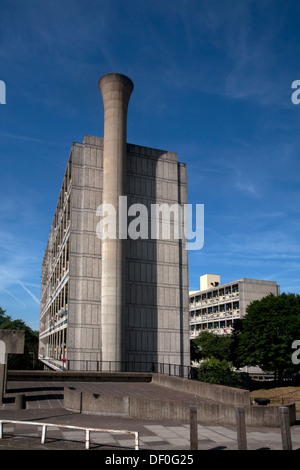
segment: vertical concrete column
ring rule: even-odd
[[[190,408],[190,449],[193,450],[198,450],[198,432],[197,413],[197,406],[195,405],[191,405]]]
[[[247,450],[247,441],[246,428],[245,411],[245,407],[241,406],[237,406],[236,409],[237,434],[238,450]]]
[[[124,335],[125,298],[126,260],[126,240],[119,237],[119,196],[126,196],[126,154],[127,132],[127,112],[129,100],[133,89],[133,82],[124,75],[113,73],[103,76],[99,81],[99,87],[102,95],[104,107],[104,139],[103,162],[103,183],[102,204],[109,204],[114,206],[116,215],[116,237],[102,240],[101,323],[102,351],[103,368],[110,366],[111,370],[122,370],[121,362],[125,360]]]
[[[290,425],[289,411],[288,407],[281,406],[280,408],[279,406],[279,414],[281,431],[283,450],[292,450],[292,443]]]

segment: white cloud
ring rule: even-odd
[[[39,298],[38,300],[37,298],[24,284],[24,283],[19,280],[16,281],[23,287],[23,288],[33,299],[39,306],[40,304]]]
[[[256,186],[253,182],[240,178],[240,179],[235,181],[234,186],[237,190],[251,197],[258,198],[262,197],[261,196]]]
[[[22,310],[26,308],[26,306],[24,302],[23,302],[13,294],[11,292],[4,288],[0,286],[0,290],[12,298],[17,302],[22,305]]]

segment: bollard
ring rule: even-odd
[[[237,432],[237,436],[238,450],[247,450],[247,439],[246,434],[245,413],[245,408],[241,406],[237,406],[236,409]]]
[[[289,409],[286,407],[281,406],[280,408],[279,406],[279,414],[281,431],[282,441],[283,450],[292,450],[292,445],[290,427],[289,413]]]
[[[15,409],[26,409],[26,398],[24,394],[20,394],[15,397]]]
[[[197,406],[195,405],[191,405],[190,408],[190,449],[193,450],[198,450],[198,434],[197,415]]]

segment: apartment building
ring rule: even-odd
[[[198,336],[201,331],[207,330],[216,334],[231,334],[234,320],[243,317],[246,313],[246,308],[252,301],[260,299],[270,294],[280,295],[280,288],[275,281],[256,280],[244,278],[224,284],[220,284],[220,275],[210,274],[206,274],[200,277],[200,290],[189,292],[189,298],[190,338],[192,339]]]
[[[128,100],[133,86],[129,78],[117,74],[108,74],[98,82],[103,97],[105,121],[104,138],[86,135],[82,143],[73,143],[57,204],[42,265],[39,349],[39,359],[48,367],[56,369],[83,370],[109,370],[113,371],[132,370],[150,370],[151,364],[162,363],[190,367],[188,308],[188,261],[184,241],[171,237],[167,239],[101,238],[97,232],[100,219],[97,207],[103,204],[115,205],[119,197],[126,197],[128,207],[141,202],[147,209],[153,204],[187,204],[186,165],[177,161],[177,153],[126,143],[126,117]]]

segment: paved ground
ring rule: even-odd
[[[174,451],[190,449],[190,423],[162,422],[150,421],[116,417],[79,414],[68,411],[63,406],[63,387],[68,386],[73,386],[82,390],[99,393],[110,386],[110,393],[116,394],[125,393],[137,394],[154,398],[158,392],[167,398],[172,397],[176,394],[176,399],[191,398],[189,394],[175,392],[160,386],[152,384],[135,384],[113,383],[115,384],[56,382],[8,382],[7,392],[4,399],[4,403],[0,405],[0,419],[42,422],[114,430],[139,431],[140,449],[151,451]],[[47,428],[46,443],[41,445],[41,427],[31,426],[25,424],[3,424],[3,437],[0,441],[0,450],[39,450],[85,450],[85,431],[55,427]],[[232,426],[210,426],[198,425],[198,450],[237,450],[236,428]],[[248,450],[282,450],[281,432],[279,428],[256,428],[248,427],[247,432],[247,444]],[[90,436],[90,450],[110,450],[117,451],[134,449],[134,436],[130,434],[118,434],[111,432],[92,432]],[[300,450],[300,423],[291,428],[293,450]],[[26,410],[15,410],[15,395],[23,392],[26,396]]]

